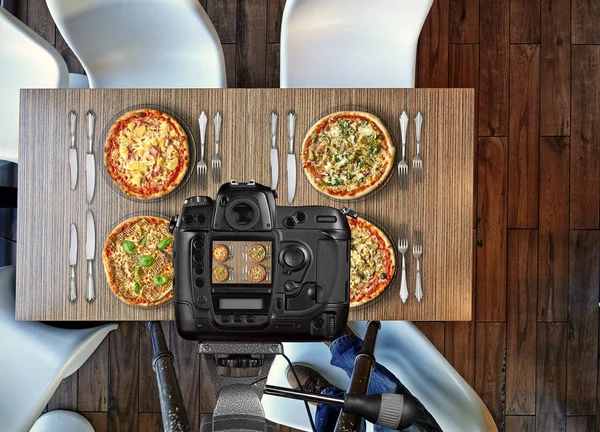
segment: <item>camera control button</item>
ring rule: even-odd
[[[225,315],[226,316],[221,316],[220,320],[224,323],[228,323],[230,321],[230,317]]]
[[[242,317],[240,316],[234,316],[233,319],[234,322],[237,323],[241,323],[242,321]]]
[[[253,316],[247,316],[246,318],[246,322],[251,323],[255,322],[255,317]]]
[[[192,224],[194,221],[194,215],[190,214],[188,214],[184,216],[184,220],[186,224]]]
[[[323,327],[324,323],[324,321],[320,318],[316,319],[315,319],[312,324],[313,324],[313,327],[317,329],[321,329]]]
[[[295,282],[290,280],[284,283],[284,290],[288,292],[291,291],[295,290],[298,286],[299,285]]]
[[[285,264],[291,268],[297,268],[303,265],[305,260],[304,253],[299,249],[292,247],[285,251],[283,255],[283,260]]]

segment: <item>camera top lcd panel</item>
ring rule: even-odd
[[[350,229],[345,217],[339,210],[325,206],[281,207],[275,205],[275,191],[254,182],[240,183],[232,181],[220,188],[214,201],[208,197],[194,197],[186,200],[180,214],[171,221],[175,234],[174,251],[176,323],[179,334],[184,338],[202,341],[308,341],[332,339],[339,336],[344,329],[349,311]]]

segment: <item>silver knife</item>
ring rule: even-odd
[[[294,150],[294,138],[295,130],[296,114],[293,110],[289,110],[287,115],[288,131],[288,145],[287,168],[288,191],[287,196],[289,206],[293,203],[296,187],[296,162]]]
[[[273,110],[270,115],[270,122],[271,144],[270,155],[271,177],[272,181],[271,185],[271,189],[276,190],[278,183],[278,151],[276,143],[277,141],[277,129],[278,117],[277,112]]]
[[[87,204],[91,203],[94,195],[95,183],[95,161],[93,151],[94,126],[95,122],[95,114],[91,110],[86,113],[87,127],[87,140],[88,142],[86,158],[86,190]]]
[[[89,209],[86,214],[86,248],[87,270],[87,285],[86,300],[91,303],[95,298],[95,294],[93,274],[93,261],[95,257],[95,226],[92,212]]]
[[[70,233],[70,249],[69,253],[70,273],[70,282],[69,301],[73,302],[77,299],[77,295],[75,273],[75,269],[77,262],[78,241],[77,230],[75,224],[71,224]]]
[[[70,177],[70,189],[73,190],[75,189],[77,182],[78,173],[77,164],[77,153],[75,143],[76,126],[77,118],[77,114],[73,111],[71,111],[69,116],[70,120],[70,140],[69,155]]]

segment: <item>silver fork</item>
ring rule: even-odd
[[[415,177],[417,182],[421,182],[423,178],[423,162],[420,155],[420,150],[421,132],[423,121],[423,117],[421,113],[422,112],[418,112],[415,118],[416,128],[416,154],[413,160],[413,168],[415,171]]]
[[[400,186],[402,190],[406,190],[408,182],[408,165],[406,159],[406,140],[408,121],[408,117],[405,110],[403,111],[400,117],[401,132],[402,138],[402,158],[397,167],[398,171],[398,175]]]
[[[413,255],[416,260],[416,285],[415,296],[419,302],[422,300],[423,296],[420,267],[420,259],[422,255],[423,251],[423,245],[422,231],[414,231],[413,240]]]
[[[215,135],[215,154],[212,159],[212,163],[213,177],[214,182],[219,184],[221,180],[221,167],[222,163],[221,159],[219,155],[220,137],[221,128],[222,120],[222,115],[218,110],[214,117]]]
[[[405,303],[409,295],[407,286],[405,254],[408,252],[408,232],[407,223],[402,223],[400,229],[400,234],[398,240],[398,249],[402,256],[402,270],[401,281],[400,296],[403,303]]]
[[[200,140],[201,144],[200,151],[200,160],[197,164],[197,169],[198,185],[201,189],[206,181],[207,173],[208,169],[204,154],[205,154],[205,143],[207,120],[207,116],[205,112],[206,111],[202,111],[198,119],[200,131]]]

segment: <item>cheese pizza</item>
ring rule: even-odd
[[[345,200],[356,199],[371,192],[384,183],[391,172],[395,156],[395,149],[391,135],[381,120],[372,114],[354,111],[342,111],[328,115],[312,126],[304,139],[301,154],[304,171],[311,184],[318,190],[334,198]]]
[[[350,307],[357,307],[370,301],[382,294],[391,283],[396,272],[395,250],[388,237],[383,231],[373,224],[360,217],[356,219],[347,216],[351,231],[351,263],[350,286]]]
[[[122,192],[128,196],[143,199],[149,199],[161,197],[172,191],[183,181],[189,166],[190,156],[188,138],[183,128],[172,116],[153,109],[140,109],[125,113],[116,120],[107,134],[104,149],[104,163],[108,174]]]
[[[169,230],[169,220],[150,216],[140,216],[128,219],[115,227],[111,232],[105,242],[102,255],[103,262],[108,284],[113,294],[126,303],[135,306],[151,307],[165,303],[173,298],[173,279],[174,271],[172,263],[172,243],[173,237]]]

